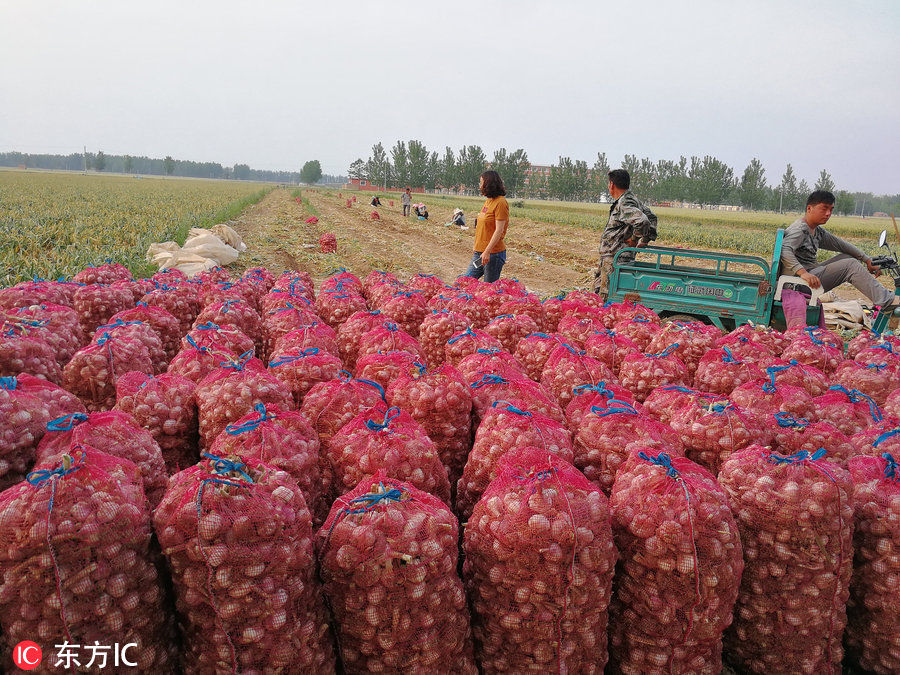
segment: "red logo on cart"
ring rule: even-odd
[[[16,666],[23,670],[33,670],[40,664],[42,657],[42,650],[35,642],[26,640],[18,643],[13,650],[13,659]]]

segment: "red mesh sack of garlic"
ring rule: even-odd
[[[509,295],[515,297],[525,297],[528,293],[523,283],[515,278],[503,277],[494,284],[500,287]]]
[[[206,306],[228,300],[241,300],[245,302],[256,311],[259,311],[261,298],[265,294],[262,288],[254,284],[246,282],[233,282],[221,280],[202,284],[200,297],[202,306]]]
[[[247,282],[254,283],[262,287],[264,292],[270,291],[274,286],[277,280],[274,274],[265,267],[254,267],[246,270],[239,280]]]
[[[701,358],[712,348],[722,333],[717,328],[694,321],[688,322],[674,321],[665,324],[659,332],[654,335],[645,351],[656,354],[675,342],[679,345],[675,353],[684,363],[692,382]]]
[[[28,639],[46,646],[56,642],[70,645],[69,653],[79,654],[78,645],[127,645],[127,657],[139,672],[173,672],[177,670],[176,636],[159,568],[159,557],[152,542],[151,516],[135,465],[91,448],[77,446],[56,463],[42,465],[23,482],[0,495],[0,572],[5,580],[0,593],[0,615],[6,640],[12,645]],[[49,655],[41,672],[74,672],[67,659],[52,661]],[[81,665],[88,665],[87,646],[81,654]],[[3,663],[8,673],[15,669],[11,658]]]
[[[473,295],[466,293],[459,293],[448,300],[444,308],[467,317],[471,326],[477,329],[483,329],[487,324],[491,317],[487,307],[483,302]]]
[[[387,403],[405,410],[419,423],[434,443],[447,472],[452,490],[460,476],[471,446],[471,424],[472,396],[469,388],[459,372],[447,363],[432,369],[420,368],[397,377],[386,390]]]
[[[879,334],[867,329],[863,329],[847,344],[846,354],[846,358],[851,359],[855,359],[859,353],[874,347],[882,347],[894,354],[900,350],[900,338],[895,336]]]
[[[588,308],[591,313],[588,317],[583,314],[567,314],[562,317],[559,323],[557,331],[559,334],[563,335],[566,341],[572,342],[582,345],[592,336],[598,332],[606,329],[601,315],[595,310]]]
[[[667,452],[672,455],[684,456],[683,445],[677,434],[668,426],[642,413],[640,409],[628,403],[614,399],[605,399],[603,404],[593,406],[582,418],[580,426],[574,435],[573,444],[575,458],[574,463],[584,474],[606,494],[611,490],[617,473],[633,447],[638,444],[643,448],[652,448]]]
[[[441,279],[434,275],[419,273],[410,278],[407,287],[411,290],[420,292],[426,304],[435,296],[439,294],[445,290],[445,285]]]
[[[641,405],[635,401],[630,391],[618,385],[601,381],[596,384],[579,385],[573,388],[573,398],[565,408],[566,425],[572,434],[576,433],[580,427],[583,417],[589,413],[594,406],[607,407],[609,401],[614,400],[624,402],[635,407],[638,411],[642,411]]]
[[[197,408],[195,398],[196,383],[182,376],[166,373],[155,377],[136,371],[123,374],[116,382],[116,403],[114,409],[130,415],[139,426],[148,431],[159,446],[169,475],[197,462],[199,458]]]
[[[406,287],[400,282],[396,280],[389,280],[382,283],[372,286],[365,296],[368,304],[370,307],[381,309],[381,304],[389,299],[396,293],[400,293],[405,292]]]
[[[267,342],[266,338],[267,334],[260,315],[246,300],[238,299],[232,299],[212,303],[205,306],[198,316],[194,323],[194,328],[206,324],[215,324],[221,326],[231,326],[252,339],[258,354],[262,355],[266,354]]]
[[[133,276],[126,266],[117,263],[107,262],[102,265],[87,267],[75,274],[72,278],[73,282],[81,284],[111,284],[117,281],[129,281],[133,280]]]
[[[602,673],[607,660],[607,616],[617,555],[612,536],[607,498],[570,464],[539,449],[531,448],[510,452],[501,459],[499,472],[475,507],[464,532],[464,554],[463,573],[472,608],[477,659],[484,673],[521,672],[536,669],[545,672]]]
[[[724,464],[717,480],[727,493],[739,528],[745,564],[732,624],[724,636],[724,650],[740,669],[755,673],[839,673],[843,655],[842,643],[853,558],[852,540],[853,524],[852,486],[848,472],[822,458],[824,451],[786,456],[755,445],[732,455]]]
[[[900,570],[896,549],[900,546],[900,477],[895,456],[885,453],[878,457],[853,457],[847,465],[853,481],[853,502],[855,519],[854,540],[855,561],[850,590],[851,594],[846,639],[850,654],[856,657],[856,661],[864,671],[887,675],[900,671],[900,640],[896,628],[900,621],[900,589],[896,583]]]
[[[314,347],[340,358],[340,350],[337,343],[337,335],[335,331],[324,323],[316,321],[311,324],[298,328],[280,336],[275,342],[272,348],[272,354],[295,348],[305,349]]]
[[[143,296],[140,301],[151,307],[158,307],[167,311],[180,321],[180,334],[184,335],[190,331],[194,321],[201,310],[201,306],[195,284],[187,283],[178,286],[163,286]]]
[[[335,501],[328,519],[317,535],[321,575],[330,608],[334,615],[342,664],[346,674],[400,671],[477,674],[475,663],[467,605],[463,585],[456,573],[459,542],[459,523],[448,507],[437,498],[381,471]]]
[[[544,330],[546,323],[544,308],[540,301],[536,296],[530,294],[508,299],[499,306],[498,311],[500,315],[511,314],[517,317],[528,317],[534,321],[537,327],[536,331]]]
[[[556,398],[561,408],[565,408],[574,396],[573,389],[578,386],[586,384],[595,384],[601,382],[616,382],[616,377],[610,369],[603,363],[586,355],[586,351],[577,349],[564,342],[557,346],[547,359],[540,381],[541,385]]]
[[[488,284],[481,280],[465,275],[461,275],[455,278],[452,288],[468,293],[473,293],[477,292]]]
[[[726,346],[709,350],[701,359],[697,367],[694,379],[694,387],[709,392],[727,396],[738,387],[748,382],[765,378],[766,374],[761,365],[754,361],[748,361],[735,357],[730,348]]]
[[[334,474],[331,493],[332,500],[353,490],[360,482],[373,477],[380,471],[393,479],[407,482],[416,488],[436,497],[446,504],[450,505],[450,486],[445,468],[434,443],[410,414],[398,408],[380,403],[359,414],[341,428],[329,441],[325,453]]]
[[[489,322],[484,331],[495,338],[501,343],[502,347],[512,354],[521,340],[528,335],[538,332],[539,328],[537,323],[528,315],[503,314],[496,317]]]
[[[280,307],[271,310],[263,316],[263,331],[266,338],[266,343],[270,354],[278,338],[292,331],[314,323],[321,320],[312,308],[299,303],[286,302]]]
[[[384,314],[386,318],[395,322],[405,331],[414,337],[418,337],[421,323],[429,311],[426,307],[426,303],[420,292],[397,290],[393,294],[386,297],[377,304],[377,308]]]
[[[643,402],[652,390],[660,386],[671,384],[686,386],[690,384],[686,366],[674,353],[680,344],[674,342],[661,352],[653,354],[631,353],[626,355],[620,367],[618,376],[622,386],[630,390],[637,401]]]
[[[724,462],[733,453],[754,444],[764,445],[769,442],[770,432],[762,416],[749,412],[727,400],[694,399],[694,402],[674,413],[671,419],[671,428],[678,434],[684,446],[686,456],[716,475]]]
[[[503,313],[499,309],[502,304],[512,297],[497,283],[478,285],[472,292],[485,306],[490,317],[493,318]]]
[[[663,385],[652,390],[643,403],[643,410],[648,414],[666,424],[670,424],[673,416],[680,410],[692,404],[697,400],[704,400],[708,403],[712,401],[723,402],[728,401],[725,397],[678,385]]]
[[[43,324],[29,319],[21,319],[11,322],[0,319],[0,377],[14,377],[22,373],[27,373],[58,384],[62,379],[62,371],[57,359],[57,355],[53,348],[38,336],[39,327],[32,328],[26,324],[33,323]]]
[[[321,524],[327,515],[331,502],[332,471],[326,459],[320,455],[320,443],[317,435],[303,415],[298,411],[284,410],[273,404],[267,406],[260,403],[249,413],[226,427],[225,431],[216,438],[209,452],[216,456],[237,456],[246,461],[257,461],[288,473],[300,488],[311,512],[314,524]]]
[[[883,411],[885,415],[896,418],[900,418],[900,388],[893,391],[887,398],[883,407]]]
[[[60,386],[43,379],[22,372],[16,378],[0,379],[3,383],[0,387],[37,398],[46,409],[50,420],[74,412],[86,412],[84,405],[75,395]]]
[[[629,338],[637,345],[641,351],[645,351],[651,343],[663,330],[658,319],[654,322],[644,314],[637,314],[632,318],[616,322],[613,329],[616,333]],[[678,341],[677,339],[669,339],[661,348]]]
[[[374,328],[364,334],[360,339],[357,354],[357,364],[362,357],[368,354],[375,354],[379,352],[394,351],[406,351],[420,359],[424,358],[419,342],[392,321],[383,321],[381,325]]]
[[[362,280],[362,292],[367,299],[371,301],[374,290],[385,285],[395,287],[400,285],[400,281],[393,273],[380,270],[372,270]]]
[[[788,332],[792,339],[790,343],[781,354],[781,358],[788,361],[793,360],[818,368],[828,375],[832,374],[843,359],[842,347],[836,345],[839,341],[833,335],[829,333],[833,340],[824,334],[829,332],[815,329],[811,326],[801,330]]]
[[[62,369],[75,352],[87,343],[87,338],[84,334],[79,319],[79,315],[71,307],[48,303],[18,308],[10,311],[9,316],[13,321],[22,320],[36,323],[27,325],[33,329],[35,335],[39,337],[50,346],[56,356],[57,362]]]
[[[732,344],[740,337],[746,338],[746,342],[758,346],[765,351],[775,354],[779,354],[791,343],[791,336],[767,326],[747,322],[719,339],[715,346],[722,346],[722,344]]]
[[[671,457],[665,452],[634,451],[618,473],[609,501],[614,536],[620,559],[615,595],[610,606],[610,660],[618,672],[663,675],[671,673],[706,673],[716,675],[722,672],[722,634],[732,621],[732,614],[744,565],[738,527],[729,507],[728,497],[709,472],[684,457]]]
[[[182,339],[181,346],[184,349],[191,347],[206,347],[216,351],[220,349],[237,354],[242,354],[249,351],[255,353],[255,343],[251,338],[232,325],[220,325],[210,322],[197,325]]]
[[[176,374],[198,383],[208,374],[226,362],[238,360],[238,356],[229,350],[217,347],[202,347],[198,345],[190,338],[189,343],[193,342],[192,346],[181,350],[170,362],[167,370],[168,374]]]
[[[354,379],[347,371],[342,371],[337,379],[316,384],[305,396],[300,410],[316,431],[319,437],[321,446],[326,447],[329,440],[343,426],[365,410],[385,401],[384,390],[376,382]]]
[[[835,333],[825,328],[817,326],[806,326],[804,327],[797,327],[787,330],[784,334],[785,338],[793,341],[798,337],[815,337],[826,344],[835,348],[843,355],[844,349],[844,344],[842,339]]]
[[[801,363],[795,359],[788,361],[780,359],[763,362],[770,377],[774,377],[773,381],[777,385],[786,384],[798,386],[806,390],[813,398],[825,393],[829,385],[826,375],[818,368]]]
[[[549,332],[553,332],[557,331],[559,322],[564,315],[564,304],[565,293],[561,293],[556,296],[547,297],[541,301],[545,317],[544,326],[545,331]]]
[[[165,498],[153,515],[156,533],[172,574],[184,643],[182,666],[185,672],[331,672],[335,669],[333,643],[321,589],[316,575],[311,516],[300,489],[288,473],[254,460],[240,461],[206,454],[206,460],[173,476]]]
[[[153,369],[152,373],[158,374],[166,371],[169,360],[159,335],[151,326],[140,321],[124,321],[119,318],[99,327],[92,338],[91,343],[95,343],[101,338],[110,337],[142,344],[150,357]]]
[[[497,477],[500,458],[513,450],[531,447],[538,448],[545,453],[572,463],[574,458],[570,433],[564,425],[553,419],[519,406],[526,406],[522,401],[495,401],[476,431],[474,443],[457,486],[456,497],[456,512],[463,522],[469,520],[476,504],[481,498],[491,481]]]
[[[216,266],[200,273],[194,276],[194,282],[209,286],[213,285],[218,282],[230,283],[232,279],[230,272],[222,266]]]
[[[466,382],[476,381],[485,374],[490,373],[501,374],[511,370],[520,373],[523,377],[527,377],[520,363],[508,352],[502,349],[492,348],[480,349],[462,359],[456,367]]]
[[[361,280],[356,276],[344,268],[340,268],[337,272],[322,282],[321,290],[334,289],[345,289],[359,294],[363,294],[363,286]]]
[[[46,432],[37,447],[37,463],[54,463],[74,445],[81,445],[97,448],[104,448],[106,454],[127,460],[132,463],[140,470],[144,491],[151,508],[155,508],[165,491],[168,476],[159,446],[148,431],[140,427],[132,416],[124,412],[114,410],[88,414],[74,413],[49,421]]]
[[[339,358],[317,347],[303,348],[294,348],[272,353],[272,359],[268,364],[268,372],[284,385],[291,393],[296,407],[300,406],[306,393],[316,384],[337,378],[343,367]]]
[[[848,439],[853,451],[849,455],[860,455],[879,456],[885,452],[900,456],[900,421],[896,418],[889,418],[875,425],[866,428],[858,432]]]
[[[131,293],[133,301],[136,303],[147,293],[155,289],[155,285],[153,282],[145,279],[139,280],[122,280],[111,283],[110,287],[127,289]]]
[[[367,379],[377,382],[385,391],[390,383],[398,377],[417,368],[416,364],[420,363],[421,357],[406,351],[388,351],[363,355],[357,362],[354,376],[359,379]]]
[[[78,312],[81,325],[85,334],[90,336],[101,325],[107,323],[112,316],[118,312],[135,306],[135,300],[130,290],[122,288],[103,285],[86,285],[78,288],[75,294],[72,306]]]
[[[444,348],[444,361],[456,367],[466,356],[476,353],[478,349],[503,349],[502,343],[491,335],[479,329],[467,328],[448,339]]]
[[[883,405],[889,396],[900,384],[900,361],[892,363],[887,362],[863,364],[856,361],[842,361],[830,379],[833,384],[840,385],[849,390],[857,390],[869,396],[879,405]]]
[[[144,343],[122,336],[111,336],[107,333],[77,352],[63,370],[62,385],[65,389],[78,396],[88,411],[110,410],[115,404],[115,387],[118,377],[130,371],[138,371],[150,374],[154,372],[154,365]]]
[[[23,391],[16,377],[0,377],[0,491],[4,490],[24,479],[35,462],[37,445],[44,434],[47,424],[51,418],[46,405],[37,397]]]
[[[584,341],[584,348],[587,354],[605,364],[617,375],[625,358],[629,354],[641,354],[641,349],[629,338],[618,334],[613,330],[605,329],[592,334]]]
[[[134,308],[122,311],[111,317],[110,322],[114,323],[120,321],[127,323],[137,321],[146,324],[156,332],[160,340],[168,362],[180,351],[180,342],[183,335],[180,321],[168,311],[160,307],[150,306],[141,301]]]
[[[300,270],[291,270],[282,272],[274,281],[274,282],[269,291],[277,289],[284,290],[292,288],[298,289],[302,288],[306,291],[311,291],[314,286],[313,280],[309,272]]]
[[[535,332],[521,339],[515,349],[514,356],[527,376],[534,381],[539,381],[547,360],[555,348],[560,344],[565,341],[565,337],[558,333],[549,334],[540,332]]]
[[[512,370],[501,373],[485,373],[477,380],[469,383],[473,405],[473,424],[476,429],[487,412],[495,401],[516,399],[525,404],[526,409],[544,415],[565,424],[565,414],[554,397],[542,386]]]
[[[164,268],[155,273],[150,279],[150,281],[156,284],[169,284],[176,285],[188,280],[187,274],[175,268]]]
[[[352,314],[336,331],[336,340],[339,350],[339,355],[343,361],[346,369],[351,370],[355,369],[356,361],[358,357],[359,345],[363,335],[372,330],[383,325],[386,319],[379,310],[361,310]]]
[[[260,299],[260,316],[266,316],[272,311],[287,306],[288,304],[309,309],[315,308],[315,298],[313,290],[297,283],[284,289],[278,288],[274,288]]]
[[[355,312],[368,310],[366,300],[361,294],[340,289],[323,289],[316,299],[315,310],[322,320],[337,331],[342,323]]]
[[[774,384],[770,379],[749,382],[741,385],[729,394],[728,398],[734,403],[745,410],[764,415],[768,415],[783,411],[798,417],[814,418],[812,398],[806,390],[796,386],[784,384],[780,385]]]
[[[859,351],[854,360],[864,365],[875,364],[885,364],[891,369],[895,371],[900,369],[900,349],[892,342],[884,341],[882,343],[868,347]]]
[[[201,448],[209,448],[218,435],[224,431],[225,427],[251,412],[257,404],[272,404],[284,409],[292,409],[293,399],[289,388],[266,370],[264,364],[247,352],[236,361],[226,362],[219,368],[209,373],[197,386],[195,393],[198,409],[198,423]]]
[[[849,390],[840,385],[832,385],[826,393],[813,399],[812,403],[815,414],[819,420],[828,422],[845,434],[851,436],[865,428],[881,422],[883,418],[883,413],[875,401],[867,395],[857,390]]]
[[[713,348],[728,348],[735,359],[742,361],[755,363],[766,362],[776,358],[783,352],[784,346],[778,349],[766,342],[761,343],[753,341],[746,331],[734,331],[716,340]]]
[[[773,448],[781,454],[790,455],[804,451],[812,455],[820,448],[824,448],[827,453],[824,460],[844,466],[846,459],[858,453],[849,437],[827,421],[818,422],[805,418],[798,418],[787,412],[777,412],[763,417],[768,430]]]
[[[39,280],[22,282],[10,288],[0,288],[0,308],[8,310],[47,303],[71,306],[74,298],[74,292],[79,286]]]

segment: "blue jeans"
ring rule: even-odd
[[[473,252],[473,257],[465,276],[481,279],[483,275],[485,282],[492,283],[498,280],[502,269],[506,260],[506,251],[491,254],[487,265],[481,265],[481,258],[482,252]]]

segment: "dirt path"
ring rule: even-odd
[[[367,194],[357,194],[358,201],[348,208],[345,202],[352,194],[312,190],[302,192],[308,207],[294,199],[287,190],[279,189],[272,192],[259,203],[247,209],[232,224],[248,245],[249,251],[238,263],[239,269],[263,264],[276,272],[286,269],[303,269],[321,279],[339,267],[345,267],[361,277],[374,269],[390,271],[404,279],[419,272],[437,275],[449,283],[465,270],[471,257],[474,229],[464,230],[443,226],[450,220],[451,210],[439,207],[432,210],[428,222],[402,216],[399,200],[378,209],[380,220],[372,220]],[[550,224],[516,220],[507,238],[508,258],[503,275],[518,278],[532,291],[545,295],[578,286],[587,287],[592,277],[594,244],[583,233],[556,232]],[[337,254],[318,253],[318,237],[326,231],[336,234],[338,245]],[[304,221],[315,214],[320,222],[310,225]]]

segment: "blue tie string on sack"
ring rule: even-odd
[[[502,314],[504,315],[499,315],[495,317],[491,320],[490,324],[501,319],[509,319],[514,318],[514,314]]]
[[[883,363],[881,364],[865,364],[865,368],[869,370],[875,370],[876,372],[880,372],[886,369],[888,364]]]
[[[236,371],[242,371],[247,364],[253,357],[254,350],[250,349],[239,356],[237,361],[225,361],[220,364],[222,368],[229,369],[233,369]]]
[[[655,465],[663,467],[666,471],[666,475],[672,478],[677,478],[680,476],[680,472],[671,465],[671,458],[667,453],[663,452],[659,453],[655,458],[642,451],[638,453],[638,457]]]
[[[272,368],[291,363],[301,360],[308,356],[317,355],[319,352],[319,348],[315,347],[308,348],[301,351],[296,355],[285,356],[272,361],[268,364],[270,368]]]
[[[234,304],[238,302],[238,300],[227,300],[223,302],[223,313],[229,313],[230,309],[230,307]]]
[[[595,392],[608,399],[614,399],[614,392],[605,387],[605,381],[602,381],[596,385],[592,384],[584,384],[573,387],[573,394],[577,396],[590,392]]]
[[[817,329],[808,326],[803,329],[807,334],[812,342],[817,345],[823,346],[827,344],[815,336],[814,331]]]
[[[199,346],[193,338],[189,334],[184,338],[193,348],[202,353],[206,353],[208,350],[208,348]]]
[[[844,387],[840,385],[832,385],[828,390],[837,391],[845,394],[851,403],[866,402],[869,407],[869,411],[872,418],[875,422],[880,422],[883,418],[881,410],[875,401],[871,397],[856,389],[848,390]]]
[[[586,350],[577,350],[566,342],[560,342],[561,346],[565,347],[569,352],[575,355],[582,356],[586,354]]]
[[[267,413],[264,403],[258,403],[253,409],[258,413],[258,417],[247,421],[241,424],[233,424],[226,426],[225,431],[230,435],[234,436],[243,433],[255,430],[264,422],[276,419],[278,415]]]
[[[796,418],[788,412],[779,412],[774,414],[775,422],[782,428],[794,428],[805,429],[810,424],[810,420],[803,418]]]
[[[354,514],[366,512],[375,507],[383,503],[394,502],[403,502],[407,497],[408,493],[404,490],[394,487],[387,491],[383,483],[379,483],[380,492],[372,492],[357,497],[350,501],[350,505],[361,504],[361,508],[348,510],[348,512]]]
[[[609,400],[609,406],[605,408],[597,406],[591,406],[590,412],[597,415],[599,417],[604,417],[609,415],[623,413],[621,414],[639,415],[638,411],[629,403],[614,398]]]
[[[634,323],[649,323],[650,321],[646,316],[642,315],[638,315],[634,317],[633,316],[632,321]]]
[[[504,350],[494,347],[487,348],[480,348],[476,349],[476,353],[495,355],[499,353]]]
[[[527,338],[534,337],[538,337],[546,339],[553,339],[552,336],[542,332],[536,332],[535,333],[531,333],[525,337]]]
[[[458,341],[467,336],[477,337],[472,329],[469,327],[464,331],[457,335],[452,337],[448,340],[448,344],[453,344]]]
[[[682,393],[695,394],[701,393],[698,390],[683,386],[679,385],[665,385],[660,388],[664,391],[677,391]]]
[[[218,475],[233,473],[238,473],[241,478],[249,483],[254,484],[254,479],[244,471],[246,464],[240,461],[235,461],[205,452],[201,456],[211,461],[211,468],[214,473]],[[215,479],[208,479],[202,482],[219,482],[239,486],[239,483],[232,483]]]
[[[792,455],[788,456],[773,452],[768,455],[768,462],[778,465],[789,464],[796,464],[808,461],[816,461],[822,458],[827,454],[825,448],[820,448],[811,454],[805,450],[800,451]]]
[[[897,463],[890,453],[883,453],[882,456],[886,463],[884,470],[884,477],[889,480],[896,481],[898,480],[897,471]]]
[[[376,389],[379,393],[382,401],[386,402],[385,393],[384,388],[378,383],[374,381],[367,379],[355,379],[352,381],[360,382],[370,386]]]
[[[83,446],[77,445],[72,448],[73,454],[77,451],[78,455],[77,459],[70,454],[64,455],[60,464],[51,470],[39,470],[30,472],[26,477],[26,481],[33,486],[37,487],[41,487],[48,481],[55,478],[61,478],[74,472],[83,467],[86,455]],[[48,508],[52,512],[53,502],[52,498]]]
[[[400,409],[397,407],[391,407],[386,410],[383,421],[382,423],[378,423],[372,420],[366,420],[365,423],[366,427],[371,431],[378,432],[389,428],[391,421],[400,415]]]
[[[728,347],[722,347],[725,354],[722,358],[722,363],[743,363],[738,359],[734,358],[733,354]]]
[[[877,448],[880,444],[891,438],[895,436],[900,435],[900,426],[885,432],[878,436],[878,437],[873,443],[873,447]]]
[[[8,376],[6,377],[0,377],[0,388],[9,391],[13,391],[17,389],[18,383],[17,378]]]
[[[216,324],[211,321],[208,322],[197,326],[196,327],[197,330],[221,330],[220,326]]]
[[[503,400],[499,401],[495,401],[490,407],[494,408],[502,406],[509,412],[522,416],[529,417],[533,417],[532,413],[528,411],[524,411],[508,402]]]
[[[493,384],[508,383],[508,380],[499,375],[493,374],[485,374],[481,379],[471,384],[469,388],[478,389],[489,384]]]
[[[59,432],[68,431],[88,420],[88,415],[76,412],[55,419],[48,422],[46,427],[48,431]]]

